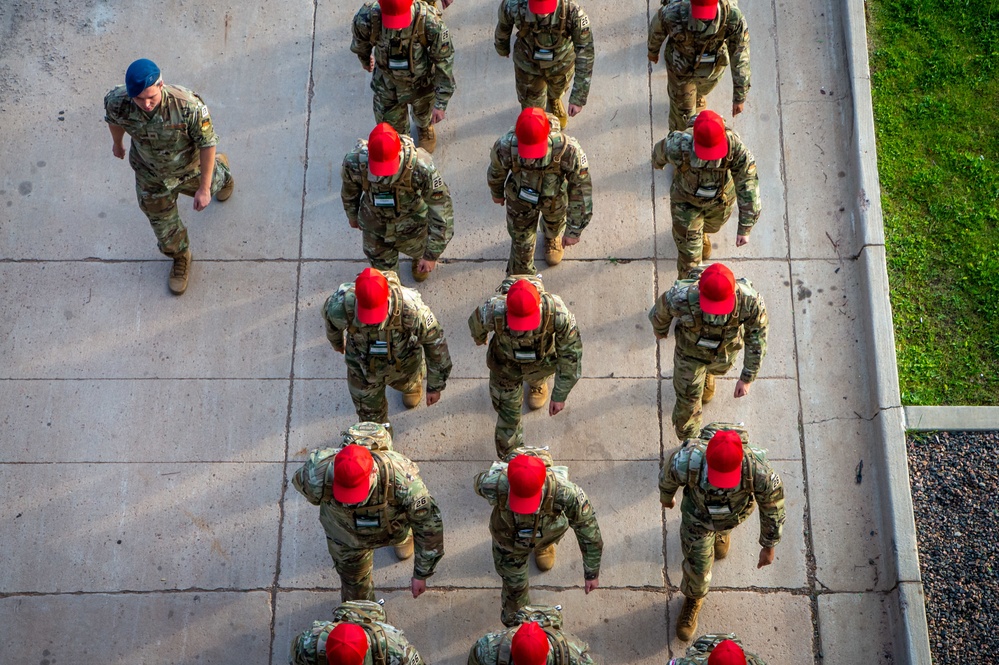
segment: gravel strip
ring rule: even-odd
[[[922,578],[926,599],[926,609],[931,647],[935,664],[996,663],[999,652],[999,464],[996,459],[999,448],[999,431],[991,432],[959,432],[909,433],[907,447]]]

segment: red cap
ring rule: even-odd
[[[388,306],[389,290],[387,280],[381,272],[372,268],[367,268],[358,275],[355,281],[356,315],[360,323],[368,325],[376,325],[381,323],[386,319],[388,312]]]
[[[408,27],[412,22],[412,0],[378,0],[381,12],[382,26],[389,29],[399,30]]]
[[[550,122],[544,110],[540,108],[526,108],[521,113],[516,121],[515,132],[518,142],[518,154],[525,159],[536,159],[545,157],[548,152],[548,140],[550,129]]]
[[[545,665],[550,647],[547,635],[541,627],[535,622],[528,622],[523,624],[518,628],[511,641],[511,650],[512,662],[516,665]]]
[[[369,648],[368,640],[364,629],[358,625],[350,623],[339,623],[333,629],[328,636],[326,643],[326,654],[328,665],[362,665]]]
[[[708,482],[715,487],[722,489],[729,489],[737,487],[741,483],[742,473],[743,449],[741,437],[737,432],[729,430],[722,430],[714,435],[709,442],[706,451],[705,456],[708,468]]]
[[[397,132],[392,126],[386,123],[379,123],[370,133],[368,141],[368,169],[375,176],[382,177],[395,175],[399,169],[401,148],[401,141]]]
[[[507,473],[510,490],[508,501],[510,509],[514,512],[520,514],[532,514],[537,511],[540,505],[547,472],[543,461],[535,456],[521,454],[513,457],[508,466]]]
[[[338,502],[346,504],[358,504],[363,502],[368,496],[370,489],[370,475],[374,464],[372,456],[369,450],[360,445],[352,444],[345,447],[335,456],[334,461],[333,496]]]
[[[726,639],[717,644],[709,656],[708,661],[708,665],[746,665],[747,661],[743,649],[733,641]]]
[[[693,126],[693,135],[694,151],[697,157],[705,161],[712,161],[724,158],[728,153],[728,142],[725,130],[725,124],[723,118],[715,112],[710,110],[706,110],[698,113]]]
[[[718,315],[730,314],[735,309],[735,279],[732,271],[722,264],[716,263],[707,267],[701,274],[699,280],[699,303],[702,311],[707,314]]]
[[[530,281],[521,279],[515,282],[508,291],[506,301],[506,318],[508,327],[514,331],[526,331],[538,329],[541,321],[540,296],[536,288]]]
[[[554,13],[556,11],[558,4],[558,0],[528,0],[528,8],[531,13],[538,15],[546,15]]]
[[[703,21],[713,21],[717,14],[718,0],[691,0],[691,13],[694,18]]]

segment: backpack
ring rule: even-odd
[[[369,625],[377,622],[386,623],[387,617],[383,605],[384,601],[353,600],[343,602],[333,610],[332,621],[337,622],[347,622],[364,625]]]
[[[561,632],[563,621],[560,605],[553,606],[535,606],[529,605],[519,609],[516,613],[514,619],[515,626],[530,622],[538,623],[549,639],[553,647],[552,657],[554,665],[570,665],[569,646]],[[497,654],[497,665],[512,665],[511,648],[512,638],[517,630],[512,628],[504,632]]]
[[[387,464],[379,453],[392,450],[391,435],[385,425],[363,421],[354,425],[341,433],[341,441],[339,447],[328,447],[311,451],[308,460],[293,476],[293,485],[314,505],[319,505],[323,502],[332,500],[333,460],[345,445],[356,444],[369,449],[379,470],[381,482],[380,487],[384,490],[389,490],[394,474],[388,473],[386,468]],[[388,491],[377,507],[384,508],[387,504]]]
[[[686,656],[703,656],[707,655],[721,642],[727,640],[731,640],[741,647],[743,647],[741,640],[733,633],[726,634],[705,634],[696,639],[692,645],[687,649]]]

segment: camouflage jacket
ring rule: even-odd
[[[327,337],[333,347],[359,363],[367,375],[378,376],[386,374],[390,365],[401,367],[402,363],[422,350],[425,355],[427,368],[427,391],[432,392],[442,391],[453,367],[442,325],[422,299],[417,290],[401,286],[395,272],[383,271],[389,283],[389,314],[385,321],[377,325],[362,324],[357,320],[353,282],[344,283],[325,302],[322,313],[326,328]]]
[[[368,624],[359,624],[367,634],[370,647],[364,662],[370,665],[421,665],[425,662],[399,629],[384,622],[376,622]],[[326,650],[326,640],[338,622],[322,621],[314,621],[312,626],[295,637],[291,646],[290,665],[328,665]]]
[[[128,161],[134,170],[147,172],[164,181],[168,187],[177,186],[183,180],[200,173],[200,150],[216,146],[218,142],[207,107],[197,94],[181,86],[164,85],[162,89],[162,101],[149,115],[133,103],[123,84],[111,89],[104,98],[105,122],[122,128],[132,138]]]
[[[685,517],[709,529],[718,531],[732,529],[751,515],[757,502],[760,507],[760,533],[759,544],[763,547],[775,547],[780,541],[785,520],[784,491],[782,480],[766,459],[766,451],[746,444],[743,449],[742,482],[733,489],[719,489],[709,485],[705,455],[708,439],[691,438],[671,452],[660,472],[659,485],[661,501],[665,504],[672,500],[677,488],[684,487],[681,510]]]
[[[379,177],[371,175],[368,169],[368,154],[367,141],[361,140],[344,158],[341,171],[342,184],[341,197],[347,218],[365,229],[365,221],[378,219],[377,229],[385,229],[385,240],[390,242],[428,235],[424,258],[435,261],[440,257],[453,235],[453,202],[447,185],[436,168],[429,153],[415,146],[410,137],[402,135],[402,161],[400,171],[392,176]]]
[[[710,24],[692,18],[689,0],[672,0],[663,3],[651,21],[648,32],[648,52],[650,59],[657,58],[661,47],[666,42],[664,57],[666,67],[677,76],[687,78],[697,78],[713,80],[721,77],[731,57],[733,85],[733,100],[737,103],[745,102],[750,86],[750,39],[746,19],[736,3],[729,0],[719,0],[717,17]]]
[[[746,278],[736,279],[736,297],[734,310],[729,315],[712,315],[704,313],[700,308],[698,279],[703,268],[696,268],[687,279],[676,281],[673,286],[659,297],[648,315],[657,336],[666,338],[673,320],[678,319],[675,331],[677,350],[685,356],[708,363],[720,361],[745,345],[744,362],[740,379],[747,383],[755,380],[766,352],[769,321],[764,299]]]
[[[503,57],[510,56],[510,40],[513,29],[517,29],[517,38],[514,47],[514,63],[521,70],[536,76],[549,69],[560,71],[575,66],[574,81],[569,103],[581,106],[586,104],[592,77],[594,50],[589,18],[581,7],[573,0],[560,0],[554,13],[547,15],[537,15],[529,12],[527,0],[504,0],[500,3],[498,22],[495,30],[494,43],[497,53]]]
[[[567,237],[578,238],[592,218],[592,185],[586,156],[575,139],[561,132],[557,118],[549,113],[552,130],[549,139],[549,152],[543,159],[524,159],[519,156],[517,139],[513,128],[497,140],[492,148],[487,175],[487,181],[492,197],[498,199],[516,200],[521,189],[529,189],[536,193],[539,207],[559,208],[567,203]]]
[[[706,634],[697,638],[693,644],[688,648],[685,656],[674,658],[667,665],[708,665],[708,659],[717,644],[725,640],[731,640],[742,646],[741,642],[735,634]],[[765,661],[757,655],[744,651],[747,665],[766,665]]]
[[[537,513],[528,516],[515,513],[508,508],[509,486],[507,475],[507,462],[493,462],[488,471],[477,474],[474,483],[475,492],[489,501],[493,508],[490,520],[490,531],[495,542],[509,549],[539,549],[558,541],[568,528],[573,528],[581,551],[585,580],[598,579],[603,543],[595,512],[583,490],[568,479],[568,469],[564,467],[548,467],[541,505]]]
[[[501,366],[523,365],[526,370],[539,366],[555,368],[555,377],[551,400],[555,402],[564,402],[581,375],[582,344],[575,318],[559,296],[544,291],[541,295],[542,322],[538,329],[533,331],[511,331],[506,323],[506,295],[495,295],[473,311],[468,320],[471,335],[476,344],[484,344],[492,331],[487,354],[487,365],[491,370]]]
[[[350,50],[357,55],[362,65],[367,67],[373,51],[377,69],[397,84],[409,88],[420,89],[432,87],[435,91],[435,108],[445,110],[456,86],[453,73],[454,51],[447,27],[436,7],[422,2],[413,3],[414,18],[410,26],[400,30],[382,28],[380,7],[377,0],[369,0],[363,4],[354,17],[352,26],[353,36]]]
[[[720,160],[704,161],[697,157],[693,147],[693,122],[697,115],[689,119],[690,126],[686,130],[672,132],[653,146],[652,161],[654,168],[661,169],[671,163],[676,169],[670,191],[670,199],[674,202],[682,202],[701,207],[729,204],[735,195],[738,204],[739,218],[737,234],[749,236],[761,213],[758,178],[755,158],[734,130],[725,128],[729,147],[728,155]]]
[[[499,632],[489,633],[480,638],[470,650],[466,665],[512,665],[512,659],[509,654],[511,639],[520,626],[515,626]],[[594,662],[589,653],[589,645],[581,639],[564,631],[546,628],[550,646],[547,665],[593,665]]]
[[[298,469],[292,479],[293,486],[311,503],[320,507],[320,521],[328,538],[338,543],[354,549],[375,549],[385,546],[401,531],[408,526],[412,528],[415,553],[413,577],[425,579],[431,576],[444,553],[444,539],[442,517],[438,506],[419,475],[419,467],[400,453],[393,451],[372,451],[377,466],[373,472],[374,480],[367,499],[360,505],[338,503],[329,490],[317,495],[312,488],[327,487],[332,484],[334,476],[334,464],[318,466],[316,460],[335,455],[341,448],[327,448],[312,451],[309,462]],[[310,477],[318,468],[322,468],[326,479]]]

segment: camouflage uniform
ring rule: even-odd
[[[408,641],[400,629],[386,623],[384,611],[379,604],[367,601],[353,601],[340,606],[334,611],[334,621],[314,621],[312,627],[305,630],[292,640],[289,665],[328,665],[326,643],[329,635],[339,623],[353,623],[360,626],[365,632],[370,646],[365,661],[373,665],[422,665],[424,661],[416,650]]]
[[[685,656],[674,658],[667,665],[708,665],[708,658],[716,646],[724,640],[731,640],[742,646],[738,637],[734,634],[706,634],[696,639],[694,643],[688,648]],[[752,653],[745,651],[746,665],[767,665],[763,659]]]
[[[389,287],[389,315],[383,323],[376,325],[361,324],[356,318],[354,282],[342,283],[338,290],[326,300],[322,312],[329,341],[338,352],[345,353],[348,387],[359,421],[388,422],[388,407],[385,395],[385,384],[405,393],[415,390],[427,374],[427,392],[438,392],[444,390],[452,365],[442,326],[416,290],[401,286],[395,272],[384,271]]]
[[[353,20],[353,37],[350,50],[357,55],[363,66],[367,67],[373,50],[375,58],[375,67],[371,84],[374,95],[373,108],[376,123],[385,122],[393,126],[400,135],[410,133],[407,107],[411,104],[414,123],[421,129],[430,128],[433,108],[445,110],[455,88],[453,69],[454,51],[447,27],[436,8],[423,2],[413,2],[414,18],[410,26],[401,30],[382,29],[380,8],[376,0],[369,0],[358,10]]]
[[[655,144],[652,154],[653,167],[661,169],[668,163],[676,167],[670,191],[670,200],[674,239],[678,248],[677,271],[680,278],[685,277],[691,269],[700,264],[702,257],[704,234],[717,233],[731,215],[737,200],[739,210],[738,235],[748,236],[761,214],[758,178],[755,159],[736,132],[726,127],[729,150],[727,156],[719,160],[705,161],[698,158],[693,149],[693,117],[685,131],[673,131],[664,139]]]
[[[503,0],[499,9],[499,17],[494,39],[496,52],[503,57],[511,55],[510,40],[513,29],[518,29],[514,49],[515,76],[518,99],[523,108],[543,108],[554,113],[561,120],[567,116],[561,100],[575,74],[575,79],[569,103],[583,107],[586,103],[592,77],[594,51],[588,16],[574,0],[560,0],[554,13],[547,15],[535,15],[529,11],[527,0]]]
[[[498,414],[494,437],[498,456],[503,459],[512,449],[524,444],[522,417],[523,384],[525,380],[532,386],[539,386],[551,375],[556,375],[550,401],[564,402],[581,375],[582,344],[574,315],[568,309],[560,297],[539,289],[541,297],[541,325],[537,331],[511,331],[506,322],[506,294],[500,294],[492,297],[470,315],[468,322],[471,335],[477,344],[484,344],[492,331],[487,353],[487,366],[490,371],[490,394],[492,405]]]
[[[749,517],[758,502],[760,507],[760,532],[759,543],[761,547],[775,547],[780,541],[785,520],[784,489],[780,478],[766,460],[766,451],[750,446],[744,437],[744,454],[741,485],[731,489],[717,489],[708,483],[707,465],[704,456],[710,438],[717,427],[712,425],[701,432],[699,439],[689,439],[671,453],[661,470],[659,479],[660,499],[665,505],[670,502],[678,488],[684,487],[681,509],[680,540],[684,558],[681,591],[686,598],[699,599],[707,595],[710,584],[716,534],[724,536]]]
[[[372,176],[367,167],[368,155],[367,141],[360,139],[354,149],[344,157],[341,173],[342,180],[341,199],[348,220],[360,226],[363,234],[363,249],[373,268],[398,272],[398,256],[400,251],[414,258],[437,261],[453,236],[453,203],[448,187],[434,165],[430,154],[414,145],[412,138],[402,135],[402,167],[399,173],[384,177]]]
[[[592,185],[588,169],[588,160],[576,140],[560,131],[557,117],[549,114],[551,129],[548,155],[539,159],[524,159],[519,156],[517,139],[513,128],[494,143],[487,175],[488,186],[494,199],[506,199],[507,225],[512,241],[507,274],[535,274],[534,255],[539,213],[543,222],[545,238],[552,239],[562,237],[579,238],[592,216]]]
[[[343,600],[375,600],[372,578],[373,549],[400,544],[413,535],[415,553],[413,578],[424,580],[430,577],[444,554],[443,525],[439,508],[419,475],[419,466],[399,453],[391,450],[372,450],[375,465],[369,497],[360,505],[341,504],[333,497],[334,459],[341,446],[312,450],[308,461],[297,470],[292,480],[293,485],[311,504],[320,506],[320,521],[326,534],[328,549],[341,580],[341,596]],[[352,442],[349,429],[344,435],[344,445]]]
[[[694,19],[691,14],[690,0],[664,2],[651,21],[648,32],[648,52],[650,60],[657,59],[665,41],[664,63],[667,69],[669,103],[669,127],[671,131],[680,131],[686,126],[689,116],[705,109],[705,98],[715,86],[724,73],[725,68],[732,60],[733,99],[734,103],[745,103],[750,86],[750,42],[747,22],[737,4],[730,0],[719,0],[717,17],[709,23]]]
[[[541,625],[547,635],[550,647],[549,660],[554,665],[593,665],[593,660],[589,653],[589,645],[581,639],[562,630],[561,612],[556,607],[542,606],[526,606],[517,613],[510,627],[503,631],[487,633],[476,642],[469,651],[467,665],[512,665],[510,652],[512,639],[522,623],[533,621]],[[552,617],[557,617],[556,621],[552,625]]]
[[[764,299],[746,278],[736,279],[736,298],[734,311],[726,316],[705,314],[700,308],[698,279],[702,269],[695,269],[690,279],[678,281],[657,299],[655,306],[648,313],[656,336],[665,337],[674,318],[676,319],[673,385],[676,399],[671,419],[677,436],[681,442],[700,432],[702,411],[702,395],[707,374],[718,376],[725,374],[735,363],[745,341],[744,365],[739,379],[749,384],[755,380],[766,352],[768,317]]]
[[[180,194],[194,196],[200,186],[200,150],[216,146],[218,142],[207,107],[197,94],[181,86],[163,85],[161,104],[149,115],[133,103],[123,83],[109,91],[104,99],[105,122],[123,128],[130,137],[129,163],[135,173],[136,193],[140,209],[147,216],[157,238],[159,251],[170,257],[182,256],[189,247],[188,233],[180,218],[177,207],[177,199]],[[231,178],[230,170],[217,154],[210,192],[214,196]]]
[[[506,627],[513,625],[517,610],[529,604],[529,556],[533,550],[539,550],[559,542],[569,527],[574,530],[582,555],[585,580],[598,579],[603,543],[595,513],[584,491],[568,479],[568,468],[563,466],[549,467],[538,512],[532,515],[523,515],[512,512],[508,507],[509,487],[506,462],[494,462],[489,470],[478,474],[474,482],[475,492],[489,501],[493,508],[490,520],[494,565],[503,582],[501,620]]]

